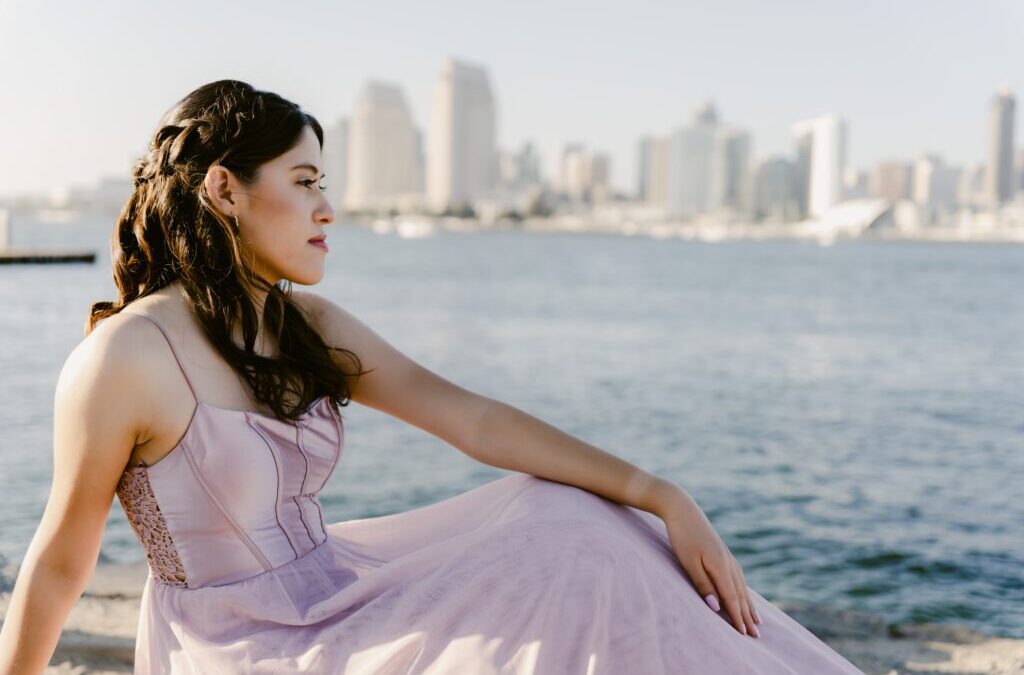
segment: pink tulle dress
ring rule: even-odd
[[[117,487],[118,499],[148,558],[135,651],[135,673],[211,674],[262,673],[485,675],[853,674],[862,672],[753,590],[748,591],[763,621],[760,638],[741,635],[731,624],[725,611],[713,612],[698,594],[671,549],[663,522],[652,514],[607,500],[586,490],[517,472],[436,503],[393,515],[326,523],[317,496],[340,462],[345,430],[338,407],[322,396],[293,424],[256,412],[218,408],[198,400],[191,423],[175,448],[158,463],[127,468]],[[193,384],[164,327],[147,315],[163,334],[191,389]]]

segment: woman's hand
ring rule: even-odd
[[[741,566],[723,542],[702,510],[686,491],[680,488],[659,509],[658,514],[665,523],[671,544],[684,569],[694,583],[698,592],[715,612],[726,609],[737,631],[758,637],[759,633],[755,625],[762,623],[747,593],[747,588]],[[718,607],[717,598],[723,603]]]

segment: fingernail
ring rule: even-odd
[[[761,618],[760,617],[756,611],[757,610],[752,610],[754,620],[755,619],[756,624],[762,624]]]
[[[744,635],[748,634],[747,633],[746,628],[744,624],[741,624],[740,629],[741,627],[741,633]]]
[[[720,612],[720,607],[717,599],[714,594],[708,594],[704,599],[710,608],[715,612]]]
[[[755,638],[759,637],[759,632],[756,627],[757,626],[752,626],[751,629],[751,633]]]

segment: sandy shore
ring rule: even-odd
[[[939,624],[888,624],[878,616],[802,604],[778,602],[777,606],[791,616],[869,675],[986,674],[1024,674],[1024,640],[994,637],[962,627]],[[47,675],[99,675],[131,673],[141,590],[146,574],[145,564],[125,565],[104,564],[98,567],[87,589],[69,616]],[[16,569],[8,568],[0,572],[0,616],[6,615]]]

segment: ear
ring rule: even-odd
[[[237,215],[237,204],[232,192],[236,190],[237,180],[230,170],[216,163],[209,168],[204,178],[204,186],[213,206],[225,216]]]

